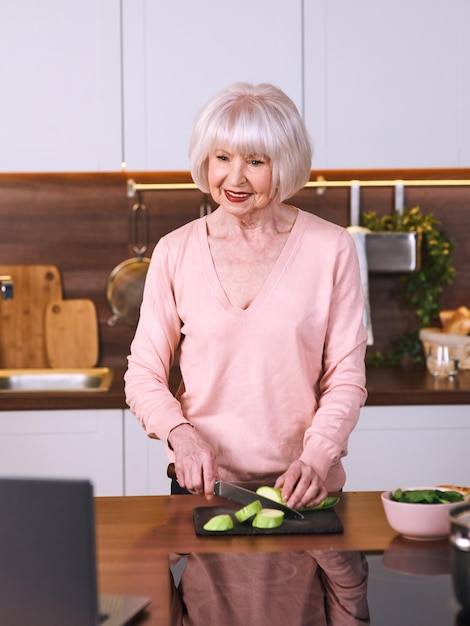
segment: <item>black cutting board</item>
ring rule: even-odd
[[[193,510],[193,517],[196,534],[206,536],[267,535],[317,534],[326,534],[339,533],[343,532],[343,527],[334,509],[321,510],[302,512],[304,520],[284,518],[284,522],[280,527],[272,529],[260,529],[252,526],[252,519],[242,523],[237,522],[233,514],[241,507],[219,506],[213,507],[198,507]],[[217,514],[231,514],[234,521],[234,528],[228,531],[206,531],[203,527],[208,520]]]

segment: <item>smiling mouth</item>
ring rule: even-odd
[[[242,202],[249,198],[251,195],[250,193],[242,192],[237,192],[228,190],[224,190],[225,196],[232,202]]]

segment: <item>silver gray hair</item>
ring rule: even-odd
[[[301,116],[293,101],[278,87],[265,83],[257,85],[242,82],[238,82],[226,88],[212,98],[201,110],[196,117],[190,142],[189,151],[191,173],[194,181],[203,192],[209,193],[208,172],[209,155],[215,150],[227,146],[232,150],[244,155],[254,155],[270,159],[272,168],[272,197],[282,201],[291,197],[304,186],[310,177],[312,156],[312,144]]]

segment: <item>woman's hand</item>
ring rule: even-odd
[[[215,455],[211,448],[189,424],[182,424],[170,431],[169,442],[175,454],[175,469],[179,485],[191,492],[205,495],[209,500],[214,494],[214,488],[217,475],[217,464]]]
[[[282,497],[289,508],[298,509],[304,506],[314,506],[327,497],[328,493],[323,481],[311,467],[299,460],[295,460],[288,468],[276,481],[275,488],[282,488]]]

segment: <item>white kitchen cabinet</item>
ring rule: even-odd
[[[95,495],[102,496],[123,495],[123,443],[122,410],[107,410],[0,411],[0,476],[23,476],[57,478],[84,478],[92,480]]]
[[[124,154],[129,170],[188,170],[187,148],[194,116],[202,104],[222,87],[236,80],[275,82],[292,97],[303,114],[314,143],[313,168],[389,168],[464,167],[470,164],[470,125],[466,111],[470,96],[470,75],[466,70],[470,44],[466,29],[470,16],[470,4],[464,0],[448,3],[431,3],[427,1],[383,3],[366,0],[356,3],[344,0],[329,3],[324,0],[283,0],[239,1],[235,12],[232,4],[209,0],[176,0],[171,3],[152,3],[145,0],[123,0],[124,98]]]
[[[103,410],[0,411],[0,475],[69,478],[87,478],[93,481],[96,496],[129,495],[166,495],[170,493],[170,482],[166,475],[168,462],[163,442],[148,438],[135,416],[128,410],[110,409]],[[344,460],[347,477],[345,489],[349,491],[384,490],[402,486],[445,484],[466,485],[470,474],[470,458],[468,454],[468,442],[470,438],[469,408],[465,405],[400,406],[363,407],[358,424],[349,439],[349,454]]]
[[[170,495],[170,480],[167,476],[168,461],[166,456],[164,443],[159,440],[149,438],[134,415],[128,410],[124,410],[124,437],[125,445],[124,456],[125,460],[124,495]]]
[[[187,148],[194,116],[207,99],[229,83],[239,80],[275,82],[293,98],[304,116],[315,145],[313,169],[469,167],[470,163],[470,122],[466,112],[470,103],[470,74],[467,70],[470,43],[466,30],[470,19],[470,2],[459,0],[450,3],[400,0],[396,2],[301,0],[239,0],[235,3],[212,0],[157,2],[146,0],[84,0],[78,4],[56,0],[3,2],[0,11],[0,50],[3,61],[0,71],[0,171],[119,171],[124,159],[128,170],[188,170]]]
[[[470,410],[468,405],[430,405],[426,406],[363,406],[358,424],[349,439],[349,454],[344,460],[347,477],[345,487],[346,491],[386,490],[404,486],[431,486],[441,484],[468,485],[470,474],[470,456],[469,452],[470,430]]]
[[[121,132],[120,27],[119,1],[115,0],[82,0],[78,2],[65,2],[61,0],[15,0],[15,2],[2,2],[0,10],[0,49],[2,60],[0,71],[1,86],[0,99],[0,172],[52,171],[119,171],[122,157]]]
[[[203,104],[224,87],[235,81],[272,82],[280,86],[302,109],[302,0],[238,0],[234,2],[221,2],[217,0],[173,0],[169,2],[149,2],[145,0],[123,0],[124,103],[125,157],[128,170],[189,170],[187,152],[194,116]]]
[[[338,0],[331,2],[312,0],[305,3],[305,101],[306,121],[315,143],[314,168],[399,168],[464,167],[470,164],[470,131],[467,112],[470,92],[470,74],[467,67],[470,50],[467,25],[470,19],[470,3],[460,0],[450,3],[423,0],[387,2]]]

